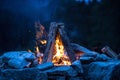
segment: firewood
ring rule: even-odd
[[[70,42],[68,36],[67,36],[65,31],[64,30],[64,24],[60,23],[57,25],[60,26],[59,29],[60,34],[62,39],[62,41],[66,50],[69,57],[72,62],[76,60],[74,51],[73,50],[70,44]]]
[[[54,49],[52,48],[55,46],[53,46],[55,42],[55,37],[56,27],[56,23],[51,23],[48,36],[48,38],[47,42],[48,40],[47,45],[43,58],[43,63],[48,62],[50,61],[51,63],[52,59],[50,59],[52,57],[51,53],[52,55],[52,51],[50,51]],[[50,57],[50,55],[51,55],[51,56]],[[48,58],[49,56],[49,59]]]
[[[70,42],[64,30],[64,25],[65,24],[61,23],[52,22],[50,26],[48,37],[48,41],[47,39],[48,43],[47,41],[47,46],[45,51],[43,59],[43,63],[52,61],[52,59],[54,51],[55,41],[57,34],[60,34],[60,36],[62,40],[62,42],[66,51],[68,56],[69,56],[71,62],[75,61],[76,59],[75,58],[75,54],[70,45]]]
[[[108,46],[103,47],[101,50],[104,54],[105,53],[112,58],[117,58],[119,56]]]

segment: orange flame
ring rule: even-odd
[[[53,56],[52,63],[53,61],[54,65],[58,66],[63,65],[71,65],[71,63],[69,57],[68,58],[67,53],[64,48],[62,41],[60,37],[60,34],[57,34],[55,42],[55,48],[54,46],[55,50]]]
[[[36,53],[40,53],[40,51],[37,45],[36,49]]]
[[[39,46],[35,47],[36,51],[36,55],[38,59],[39,64],[43,63],[42,62],[42,59],[43,55],[44,54],[40,53],[40,51],[38,47]]]
[[[47,41],[45,40],[40,40],[40,43],[44,45],[46,45]]]
[[[35,47],[36,51],[36,55],[38,59],[38,62],[41,64],[42,63],[43,53],[41,53],[38,47],[38,44],[39,45],[43,46],[44,45],[45,46],[47,42],[46,38],[47,40],[47,33],[44,26],[39,23],[41,22],[35,22],[35,26],[36,36],[36,45],[37,47]]]

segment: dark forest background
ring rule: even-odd
[[[0,0],[0,54],[1,54],[7,51],[20,50],[24,50],[31,49],[31,51],[34,47],[35,38],[34,23],[39,20],[41,24],[46,27],[47,32],[48,31],[50,22],[54,21],[59,22],[64,22],[66,27],[66,31],[71,41],[72,42],[77,43],[90,49],[94,48],[92,47],[97,47],[101,48],[106,45],[110,46],[115,52],[119,53],[120,51],[120,38],[119,36],[120,32],[119,23],[120,19],[120,15],[119,0],[103,0],[100,2],[96,2],[95,0],[87,5],[83,2],[77,2],[74,0]]]

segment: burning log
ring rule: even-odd
[[[118,56],[109,46],[105,46],[104,49],[103,47],[101,51],[104,53],[105,53],[112,58],[117,58]]]
[[[51,23],[48,36],[48,40],[47,47],[44,54],[43,59],[43,63],[48,62],[52,62],[50,61],[54,62],[55,65],[57,62],[58,66],[60,64],[58,63],[66,65],[70,65],[69,61],[70,62],[72,62],[76,60],[75,58],[75,54],[70,45],[70,42],[64,30],[64,24],[62,23],[58,23],[55,22]]]

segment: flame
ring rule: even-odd
[[[41,22],[35,22],[35,26],[36,36],[35,35],[36,41],[36,45],[35,49],[36,55],[37,58],[39,63],[41,64],[42,63],[43,53],[40,52],[38,45],[39,45],[44,48],[46,46],[47,40],[46,41],[47,37],[47,33],[44,26],[39,23]]]
[[[41,44],[46,45],[47,41],[45,40],[41,40],[40,42]]]
[[[35,47],[36,51],[36,55],[38,59],[38,63],[41,64],[42,62],[43,54],[41,53],[40,52],[39,48],[37,47],[39,46]]]
[[[55,48],[54,46],[55,50],[53,56],[52,63],[53,61],[54,65],[58,66],[61,65],[71,65],[71,63],[69,57],[67,56],[67,52],[65,51],[61,38],[60,39],[60,34],[57,34],[55,42]]]
[[[36,53],[40,53],[40,51],[37,45],[36,49]]]

